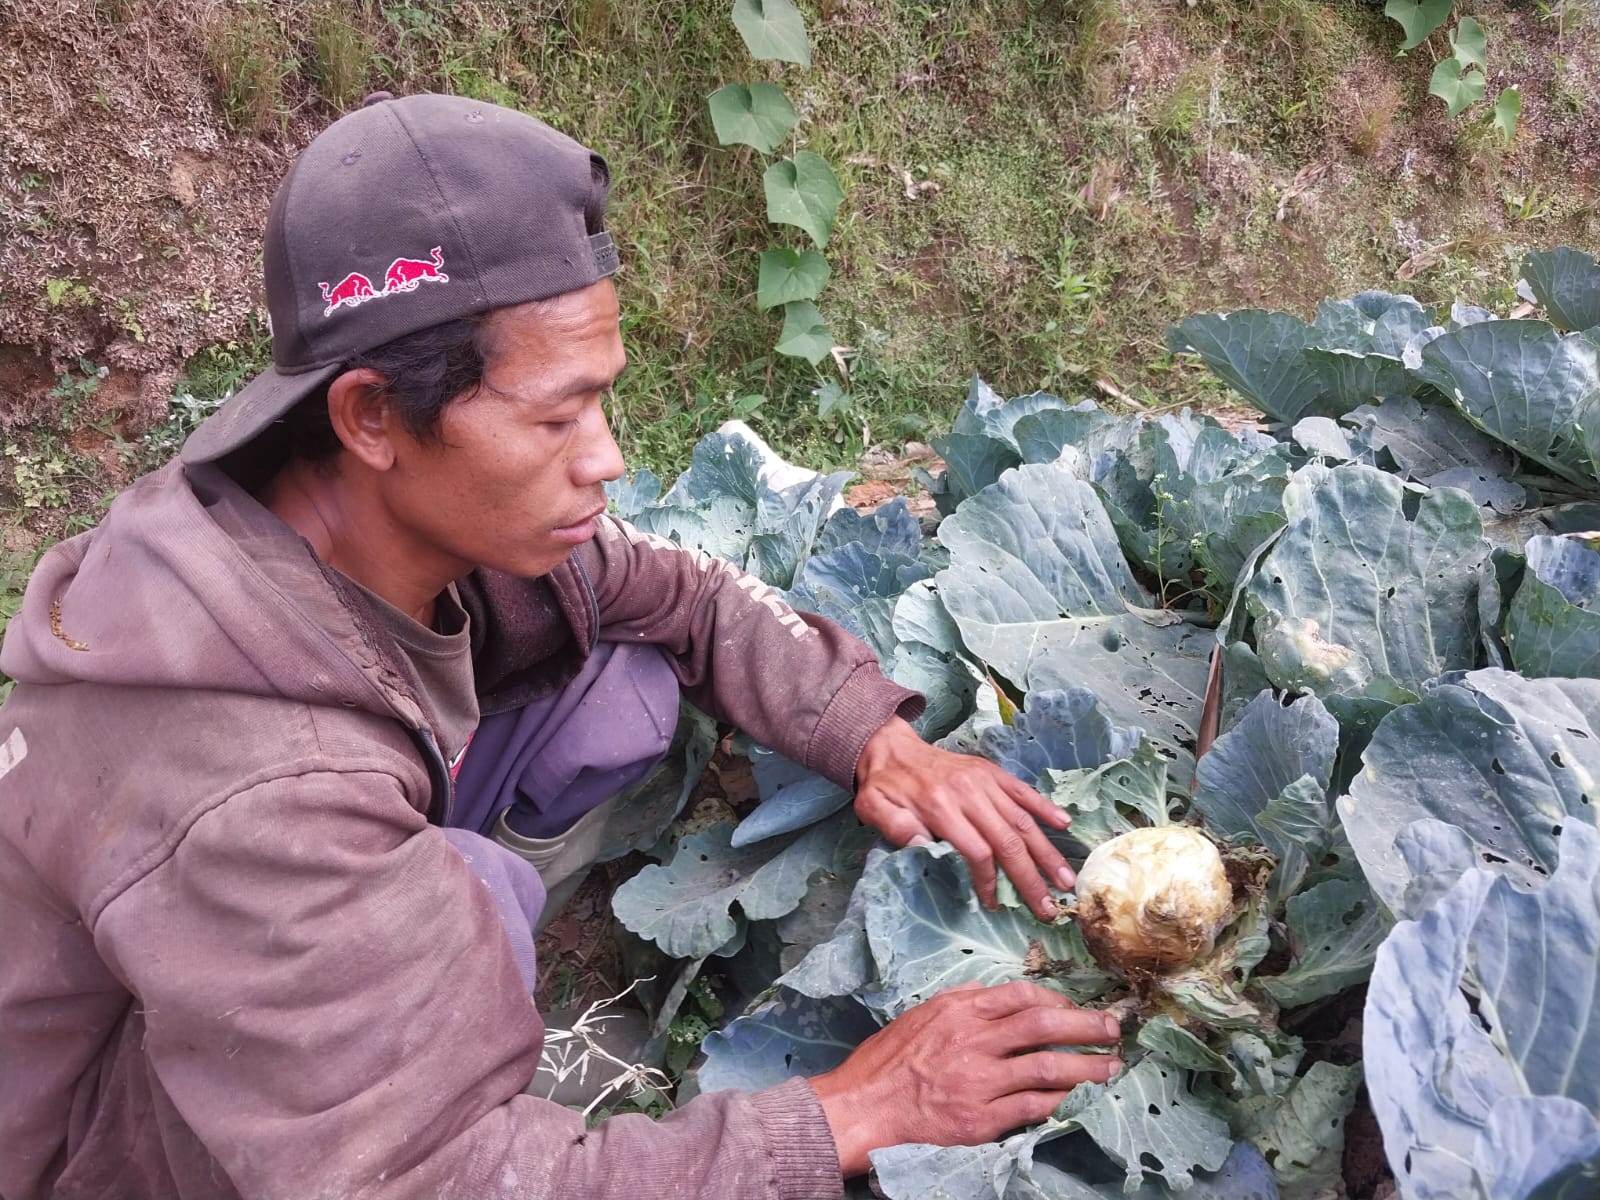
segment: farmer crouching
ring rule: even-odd
[[[826,620],[792,612],[747,576],[605,517],[602,485],[625,469],[601,405],[624,365],[603,159],[526,115],[463,98],[382,96],[325,130],[297,160],[272,202],[263,253],[276,363],[197,429],[177,461],[129,487],[99,526],[46,553],[6,636],[0,667],[20,682],[0,712],[0,1193],[12,1200],[46,1197],[791,1197],[836,1196],[874,1148],[902,1142],[977,1143],[1044,1116],[1080,1080],[1107,1078],[1111,1060],[1038,1048],[1114,1041],[1108,1019],[1027,983],[948,991],[889,1024],[834,1071],[754,1093],[709,1093],[661,1121],[616,1116],[588,1132],[576,1112],[528,1094],[545,1031],[533,1004],[533,926],[596,853],[610,797],[645,775],[669,746],[681,696],[857,793],[857,812],[896,845],[931,835],[956,844],[991,903],[998,863],[1041,915],[1070,874],[1035,822],[1049,804],[987,763],[927,747],[907,722],[922,699],[884,679],[867,649]]]

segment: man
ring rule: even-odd
[[[965,854],[990,904],[998,859],[1041,915],[1070,875],[1035,823],[1051,807],[990,765],[926,747],[907,723],[921,699],[883,679],[866,650],[828,622],[794,614],[747,576],[604,518],[603,483],[624,469],[601,404],[623,365],[602,159],[525,115],[459,98],[379,96],[313,141],[274,197],[264,251],[276,363],[199,428],[175,462],[122,494],[98,529],[53,548],[39,564],[0,660],[19,685],[0,713],[0,1064],[0,1192],[7,1197],[836,1196],[874,1148],[906,1141],[973,1142],[1044,1116],[1076,1082],[1108,1079],[1114,1060],[1038,1047],[1115,1043],[1115,1024],[1030,984],[951,990],[890,1024],[833,1072],[762,1091],[704,1095],[661,1122],[618,1116],[589,1131],[573,1112],[523,1093],[540,1055],[530,934],[546,889],[529,860],[560,858],[608,794],[649,770],[670,737],[679,692],[795,759],[858,790],[857,812],[894,842],[947,837]]]

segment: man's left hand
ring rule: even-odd
[[[1041,821],[1058,830],[1068,827],[1071,818],[1042,795],[984,759],[943,750],[926,743],[906,720],[895,716],[868,740],[858,761],[855,810],[860,819],[899,846],[940,838],[952,844],[967,862],[980,901],[990,910],[996,907],[997,864],[1002,867],[1035,914],[1047,921],[1058,915],[1049,887],[1071,890],[1075,882],[1072,870],[1039,826]]]

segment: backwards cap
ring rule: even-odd
[[[194,431],[181,450],[183,462],[213,462],[245,446],[334,375],[353,357],[403,335],[458,318],[587,287],[618,270],[617,251],[602,222],[610,175],[604,158],[534,118],[504,107],[459,97],[378,93],[318,136],[299,156],[273,198],[265,235],[264,262],[274,362]]]

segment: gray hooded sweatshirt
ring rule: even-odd
[[[535,1070],[543,1033],[488,892],[442,835],[451,786],[408,667],[357,590],[218,470],[171,465],[122,493],[98,528],[53,547],[41,560],[0,652],[0,667],[20,682],[0,712],[0,1188],[7,1200],[52,1196],[304,1200],[326,1197],[834,1198],[843,1188],[832,1139],[814,1092],[802,1079],[760,1092],[703,1095],[662,1121],[619,1115],[588,1131],[576,1113],[520,1093]],[[474,668],[484,713],[520,704],[569,678],[597,639],[650,641],[666,649],[689,699],[846,786],[866,738],[895,712],[915,716],[921,699],[883,679],[867,650],[833,625],[791,611],[750,577],[602,518],[596,538],[550,575],[532,581],[478,572],[458,584],[473,627]]]

